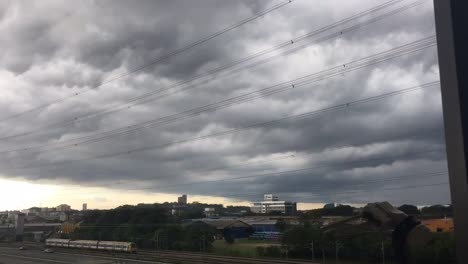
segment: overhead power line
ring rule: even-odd
[[[388,93],[362,99],[324,108],[317,110],[294,115],[287,116],[282,118],[250,125],[225,131],[206,135],[182,140],[175,141],[158,145],[142,147],[124,151],[106,154],[80,159],[62,161],[62,162],[49,163],[39,164],[15,168],[10,168],[14,170],[19,169],[26,169],[42,167],[64,165],[69,163],[86,161],[91,160],[108,158],[140,152],[167,147],[173,145],[195,141],[238,133],[245,130],[276,125],[277,123],[289,120],[294,120],[306,118],[309,118],[316,115],[347,108],[356,105],[386,98],[418,89],[424,86],[420,86],[418,87],[413,87],[399,90]]]
[[[229,166],[222,166],[211,168],[204,170],[195,172],[195,174],[204,174],[221,170],[225,170],[231,168],[243,168],[258,165],[262,165],[270,163],[274,161],[289,159],[303,158],[308,156],[317,155],[317,153],[304,153],[300,154],[294,154],[286,155],[274,158],[267,159],[254,162],[244,162],[240,164]],[[404,139],[402,134],[394,137],[376,137],[372,139],[369,139],[366,141],[375,143],[375,141],[380,141],[378,143]],[[320,152],[320,155],[327,153],[336,151],[352,147],[355,147],[355,144],[342,144],[344,145],[333,147],[334,148],[329,148]],[[139,181],[155,179],[154,175],[149,177],[140,177],[136,179],[134,178],[131,180],[132,182]],[[120,180],[114,184],[116,185],[123,184],[128,184],[128,182]],[[425,131],[426,135],[439,131]],[[303,145],[299,145],[298,147]],[[108,186],[106,183],[106,187]]]
[[[241,180],[245,180],[261,178],[284,177],[299,173],[306,173],[314,170],[327,168],[365,165],[371,162],[392,162],[400,159],[414,157],[412,158],[418,157],[422,154],[435,153],[444,151],[446,149],[438,148],[436,149],[432,149],[410,152],[406,153],[403,155],[397,155],[380,157],[352,160],[348,160],[344,162],[334,163],[318,163],[312,166],[304,168],[266,173],[224,178],[220,179],[197,181],[172,184],[157,186],[153,186],[140,188],[136,187],[135,189],[126,189],[126,191],[148,191],[165,190],[172,188],[198,185],[203,184],[203,185],[215,183],[228,182]],[[103,187],[110,188],[118,184],[108,183]],[[152,180],[168,178],[165,176],[163,177],[153,177]],[[437,171],[432,173],[434,174],[441,173]],[[68,192],[68,194],[73,194],[73,192]]]
[[[155,59],[151,62],[145,65],[132,69],[127,72],[111,78],[92,88],[87,89],[83,91],[77,92],[72,94],[50,102],[34,107],[24,111],[11,115],[0,120],[2,122],[19,117],[32,112],[46,108],[52,105],[57,104],[88,92],[94,89],[102,87],[110,83],[115,81],[129,76],[135,73],[143,70],[155,65],[160,62],[182,53],[204,43],[221,35],[244,25],[278,9],[292,2],[294,0],[288,0],[277,4],[264,10],[259,12],[254,15],[239,22],[198,40],[194,42],[182,47]]]
[[[176,184],[159,186],[155,186],[143,188],[138,188],[138,190],[157,190],[185,186],[190,186],[202,184],[216,183],[259,178],[280,177],[287,175],[290,176],[297,173],[303,173],[314,170],[333,167],[340,166],[350,166],[355,165],[366,164],[370,162],[384,162],[393,161],[397,159],[412,157],[416,157],[421,154],[434,153],[446,150],[445,149],[438,148],[440,149],[431,149],[427,150],[410,152],[403,155],[396,155],[388,157],[381,157],[366,159],[356,160],[339,163],[322,164],[318,164],[309,167],[292,170],[283,171],[267,173],[250,175],[245,176],[231,177],[219,179],[201,181],[187,182]],[[159,178],[155,177],[152,179],[156,180]]]
[[[8,140],[20,137],[30,136],[45,132],[49,132],[51,128],[61,128],[71,126],[89,119],[115,113],[132,108],[134,106],[165,98],[165,97],[192,89],[206,82],[196,83],[169,93],[162,94],[157,97],[151,97],[185,84],[189,84],[198,79],[222,72],[241,64],[273,52],[282,48],[294,45],[313,36],[315,36],[332,29],[338,28],[336,32],[319,38],[313,42],[316,43],[342,36],[342,34],[355,30],[388,17],[422,4],[427,0],[420,0],[377,16],[361,22],[359,18],[387,7],[395,2],[400,2],[405,0],[389,1],[386,5],[381,5],[325,27],[308,33],[282,43],[276,46],[254,54],[238,61],[198,75],[188,79],[173,84],[168,87],[159,89],[136,97],[126,101],[125,103],[114,106],[104,108],[88,114],[76,116],[71,119],[59,121],[36,129],[7,136],[1,137],[0,140]],[[310,45],[310,43],[306,43],[305,45],[301,45],[292,49],[274,55],[263,60],[229,72],[224,75],[231,74],[253,67],[266,62],[276,57],[292,53],[302,49]],[[344,28],[339,27],[354,20],[358,21],[359,24]],[[206,80],[211,82],[211,79]]]
[[[169,188],[190,186],[224,182],[231,182],[240,180],[264,178],[279,177],[284,177],[299,173],[306,173],[318,169],[338,167],[360,165],[372,162],[386,162],[409,157],[417,157],[421,154],[433,153],[444,150],[442,149],[432,149],[428,150],[407,153],[404,155],[396,155],[388,157],[380,157],[368,159],[363,159],[343,162],[339,163],[319,164],[305,168],[268,173],[248,175],[246,176],[230,177],[221,179],[211,180],[197,181],[175,184],[129,189],[125,189],[125,191],[135,192],[164,190],[165,191]],[[418,177],[422,176],[429,177],[436,177],[446,175],[447,171],[442,170],[440,171],[432,171],[421,173],[408,174],[380,179],[369,180],[364,183],[348,184],[348,186],[357,186],[366,184],[392,180]],[[103,188],[111,188],[117,184],[111,182],[106,184]],[[315,190],[314,188],[320,189],[320,186],[310,187],[311,191]],[[67,194],[82,194],[82,192],[77,193],[67,192]],[[92,192],[92,194],[97,194],[104,193],[106,192]],[[167,178],[165,177],[153,178],[153,180]]]
[[[394,58],[409,54],[435,45],[435,40],[432,36],[421,40],[363,58],[311,74],[292,80],[241,95],[214,103],[188,110],[175,114],[146,121],[136,124],[89,135],[76,137],[57,143],[48,143],[40,145],[0,151],[1,154],[16,152],[43,152],[41,149],[57,150],[106,140],[115,136],[126,134],[141,129],[163,125],[184,119],[197,116],[203,113],[211,112],[254,100],[260,98],[273,95],[277,93],[301,87],[312,83],[321,81],[352,71],[360,69],[384,62]],[[419,89],[428,87],[438,85],[439,81],[435,81],[419,86],[407,88],[408,90]],[[353,103],[352,101],[338,107],[346,107]],[[404,92],[399,89],[396,93]]]
[[[335,192],[322,191],[311,194],[304,196],[298,196],[302,199],[311,199],[321,197],[327,195],[335,195],[358,194],[365,194],[375,192],[389,191],[400,190],[412,189],[432,187],[439,186],[448,185],[447,180],[442,182],[431,183],[425,184],[420,184],[404,186],[396,187],[388,187],[372,189],[364,191],[360,190],[345,191]],[[239,198],[239,196],[249,198],[256,197],[260,196],[257,194],[245,194],[247,195],[242,194],[233,194],[221,195],[224,197],[230,198],[235,198],[241,200],[248,200],[244,198]],[[437,176],[448,176],[448,173],[439,175]],[[276,192],[277,194],[281,194],[283,192]],[[214,196],[220,196],[218,195],[211,195]],[[371,202],[373,201],[368,201]]]
[[[347,182],[339,186],[344,188],[339,191],[331,192],[323,188],[330,187],[331,182],[319,183],[307,188],[307,191],[295,190],[294,192],[290,191],[276,191],[278,190],[263,192],[266,193],[285,194],[289,194],[294,193],[295,195],[303,193],[313,193],[306,196],[306,197],[321,196],[325,195],[334,194],[352,193],[359,192],[358,190],[352,190],[346,191],[346,189],[355,188],[360,188],[372,186],[384,187],[388,182],[398,181],[399,184],[403,181],[419,180],[427,182],[428,179],[434,179],[448,176],[448,171],[438,171],[426,172],[414,174],[409,174],[393,177],[388,177],[376,179],[368,180],[364,182],[359,182],[353,183]],[[251,192],[247,193],[238,192],[234,193],[222,193],[228,197],[258,197],[260,192]],[[386,189],[384,188],[379,188],[379,190]]]

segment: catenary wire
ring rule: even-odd
[[[415,90],[414,87],[410,90],[396,91],[389,93],[345,103],[317,110],[294,115],[287,116],[282,118],[259,123],[216,133],[201,136],[192,138],[175,141],[158,145],[150,146],[119,152],[106,154],[80,159],[63,161],[54,163],[36,164],[36,165],[13,168],[13,170],[20,169],[26,169],[51,166],[61,165],[69,163],[86,161],[91,160],[114,157],[124,155],[166,147],[173,145],[179,144],[216,137],[237,133],[245,130],[262,127],[271,126],[287,120],[294,120],[311,117],[320,114],[347,108],[358,104],[365,103],[385,98],[410,91]]]
[[[232,177],[220,179],[191,182],[168,185],[153,187],[140,188],[137,190],[153,190],[170,188],[184,186],[189,186],[201,184],[213,183],[234,181],[263,177],[269,177],[282,176],[286,174],[296,173],[300,173],[318,169],[327,168],[338,166],[354,165],[359,164],[366,164],[370,162],[374,162],[379,161],[383,162],[388,161],[392,161],[398,158],[409,157],[416,157],[420,154],[435,153],[440,152],[446,150],[441,148],[432,149],[407,153],[404,155],[396,155],[389,157],[379,157],[375,158],[344,162],[336,164],[319,164],[314,166],[292,170],[283,171],[267,173],[250,175],[244,176]],[[154,180],[159,179],[157,178],[153,178]]]
[[[277,47],[260,52],[254,55],[230,65],[222,67],[217,69],[174,84],[161,90],[150,92],[132,99],[123,104],[103,109],[96,112],[75,117],[68,120],[64,120],[25,132],[23,132],[8,136],[0,137],[0,140],[8,140],[20,137],[29,136],[44,132],[49,132],[51,128],[56,128],[67,127],[82,122],[87,119],[115,113],[125,110],[137,105],[161,99],[171,95],[192,89],[203,83],[192,85],[169,93],[163,94],[155,98],[151,98],[150,96],[166,91],[167,91],[184,84],[190,83],[197,79],[221,72],[236,65],[276,50],[276,49],[284,47],[285,43],[288,46],[315,35],[323,32],[320,30],[296,38],[290,41],[287,41]],[[344,33],[361,28],[362,26],[370,24],[392,15],[402,12],[408,9],[424,3],[425,0],[421,0],[415,2],[366,21],[362,21],[357,25],[342,29],[327,36],[317,39],[314,43],[325,41],[336,37],[340,37]],[[242,68],[236,69],[227,74],[232,74],[266,62],[276,57],[292,53],[302,49],[310,45],[309,43],[304,45],[300,46],[265,59],[261,61],[253,63]]]
[[[296,169],[265,173],[223,178],[221,179],[204,180],[200,181],[186,182],[181,183],[146,187],[131,189],[124,189],[127,191],[146,191],[166,190],[171,188],[211,184],[216,183],[263,178],[281,177],[290,176],[292,174],[303,173],[319,169],[349,166],[364,165],[368,164],[370,162],[389,162],[394,161],[397,159],[407,158],[414,157],[412,158],[420,157],[421,154],[438,153],[445,151],[445,148],[434,148],[424,150],[409,152],[403,155],[383,156],[378,157],[354,160],[347,160],[343,162],[334,163],[336,162],[325,163],[321,162],[309,167]],[[105,188],[108,188],[118,184],[107,183]],[[168,177],[153,177],[152,180],[164,179]],[[443,172],[434,172],[438,174]],[[67,194],[74,194],[71,192]]]
[[[152,127],[169,123],[190,117],[194,117],[207,112],[212,112],[217,110],[247,102],[288,90],[300,87],[314,82],[318,82],[330,78],[352,71],[377,64],[394,58],[408,54],[407,52],[414,52],[419,50],[423,45],[430,47],[435,42],[430,38],[419,42],[415,42],[417,45],[406,46],[406,45],[384,52],[376,54],[378,56],[371,56],[328,69],[292,80],[224,100],[171,115],[154,119],[136,124],[89,135],[72,138],[58,143],[50,143],[29,147],[25,147],[16,149],[2,150],[0,154],[15,152],[30,151],[56,146],[55,150],[101,141],[119,135],[125,134],[148,127]],[[408,90],[424,88],[428,86],[438,85],[439,81],[435,81],[416,87],[407,88]],[[82,140],[77,143],[76,140]]]
[[[195,88],[199,85],[206,83],[206,81],[169,93],[163,95],[155,98],[147,98],[153,95],[168,91],[174,88],[185,84],[189,84],[198,79],[219,73],[223,71],[267,54],[282,48],[297,44],[298,42],[319,34],[343,24],[348,23],[352,19],[348,18],[341,21],[309,33],[284,42],[271,48],[258,52],[240,60],[195,76],[188,79],[172,84],[168,87],[140,95],[127,101],[122,105],[106,108],[93,113],[75,117],[72,119],[58,122],[51,125],[67,126],[87,119],[109,114],[116,113],[130,108],[134,106],[158,100],[174,94]],[[317,39],[314,43],[320,42],[341,36],[343,34],[360,28],[361,27],[378,21],[389,16],[402,12],[408,9],[424,3],[425,0],[421,0],[399,8],[378,16],[367,21],[363,21],[354,26],[342,29],[330,35]],[[310,45],[310,43],[301,46],[289,51],[282,52],[271,57],[230,72],[224,75],[228,75],[265,63],[273,58],[292,53],[304,48]],[[365,11],[357,15],[350,17],[355,20],[364,15],[368,15],[370,11]],[[372,8],[371,11],[375,12],[388,5]],[[220,74],[215,77],[219,78]],[[209,78],[207,81],[213,80]]]
[[[162,56],[154,60],[150,63],[133,69],[127,72],[111,78],[92,88],[80,92],[76,92],[68,96],[63,97],[52,101],[29,109],[3,118],[0,121],[1,122],[17,118],[29,113],[46,108],[52,105],[57,104],[80,95],[96,89],[106,85],[117,80],[127,77],[137,72],[141,71],[169,58],[182,53],[221,35],[228,32],[257,19],[262,17],[267,14],[276,10],[292,2],[294,0],[287,0],[287,1],[277,4],[235,24],[229,26],[223,29],[192,43],[182,47],[169,53]]]
[[[292,173],[305,172],[323,168],[329,168],[335,166],[362,164],[368,162],[393,160],[400,157],[409,157],[431,152],[436,152],[440,150],[439,148],[438,150],[422,151],[410,153],[410,155],[404,155],[389,157],[383,157],[349,162],[345,162],[336,164],[319,165],[310,167],[293,170],[289,170],[280,172],[259,174],[245,176],[235,177],[213,180],[197,181],[188,183],[184,183],[167,185],[132,189],[125,189],[125,191],[130,192],[152,191],[159,190],[165,190],[169,188],[185,186],[190,186],[202,184],[232,181],[261,178],[266,177],[283,177],[288,176]],[[446,175],[448,171],[440,170],[438,171],[432,171],[421,173],[415,173],[397,176],[371,180],[364,183],[349,184],[349,186],[362,185],[369,183],[374,183],[382,181],[387,181],[388,178],[393,180],[424,176],[431,177],[438,177]],[[86,194],[101,194],[106,192],[86,192]],[[67,192],[67,195],[74,194],[82,194],[82,192],[72,193],[74,192]],[[110,184],[106,185],[107,189],[115,184]],[[313,186],[310,190],[314,190]]]
[[[301,157],[316,155],[318,153],[304,153],[300,154],[294,154],[286,155],[275,158],[268,159],[262,160],[258,162],[243,162],[245,163],[230,166],[218,167],[210,168],[205,170],[194,172],[197,174],[213,172],[221,170],[224,170],[228,168],[235,168],[237,167],[244,168],[248,166],[262,165],[275,161],[287,159],[295,159]],[[394,137],[376,137],[372,139],[368,140],[369,142],[382,141],[386,142],[394,140],[406,139],[402,137],[405,135],[399,135]],[[343,144],[342,146],[338,146],[321,151],[320,154],[331,152],[348,148],[356,146],[353,144]],[[138,181],[145,180],[149,180],[154,179],[154,175],[150,177],[140,177],[137,179]],[[425,131],[427,136],[429,134],[434,134],[441,131],[436,130],[432,131]],[[129,183],[121,180],[115,183],[116,185],[121,184],[127,184]],[[136,179],[132,179],[133,183]],[[299,145],[298,147],[303,145]]]

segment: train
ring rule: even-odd
[[[105,241],[89,240],[82,240],[60,239],[45,239],[46,246],[55,247],[71,248],[86,249],[90,249],[110,251],[126,252],[131,253],[136,253],[136,244],[132,242]]]

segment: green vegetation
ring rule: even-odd
[[[412,205],[405,204],[397,208],[408,215],[415,216],[420,214],[420,212],[418,208],[416,206]]]
[[[216,254],[223,255],[234,256],[255,257],[262,256],[257,253],[257,248],[263,248],[272,244],[263,242],[265,241],[249,240],[243,239],[239,239],[232,243],[228,243],[224,240],[220,240],[214,241],[213,246],[212,252]]]
[[[452,233],[438,233],[434,234],[434,238],[432,242],[426,247],[422,249],[417,250],[411,254],[414,258],[413,261],[414,263],[437,264],[449,264],[456,263],[455,254],[455,242],[454,237]]]
[[[214,240],[216,229],[206,224],[187,224],[186,219],[201,216],[203,208],[214,206],[196,203],[184,207],[184,210],[175,215],[171,215],[171,210],[175,204],[142,204],[135,206],[123,206],[110,210],[100,210],[88,211],[84,216],[82,225],[73,233],[65,236],[69,238],[78,239],[129,241],[136,242],[139,248],[146,248],[174,250],[200,251],[223,255],[251,257],[273,257],[326,260],[331,263],[335,261],[336,255],[342,263],[374,263],[381,262],[384,254],[388,264],[393,257],[390,238],[376,233],[364,235],[359,235],[345,239],[339,239],[323,233],[318,224],[313,224],[318,217],[329,215],[353,214],[354,208],[347,206],[338,206],[334,208],[312,210],[300,214],[297,222],[293,224],[287,220],[280,219],[275,226],[283,233],[280,242],[239,239]],[[410,252],[416,263],[435,264],[448,263],[454,263],[454,242],[452,234],[435,234],[433,243],[421,250]],[[399,208],[409,214],[420,216],[445,215],[450,213],[451,208],[443,206],[432,206],[420,209],[411,205],[404,205]],[[243,208],[228,207],[225,211],[219,207],[220,212],[227,214],[234,214]]]
[[[84,215],[83,222],[75,232],[68,236],[73,239],[107,240],[118,241],[133,241],[141,248],[155,248],[181,250],[191,250],[195,251],[204,250],[209,250],[213,241],[214,231],[204,226],[195,227],[182,225],[183,220],[189,217],[202,213],[202,209],[204,205],[194,206],[189,210],[185,210],[186,214],[175,216],[170,214],[171,209],[170,204],[142,204],[135,206],[121,206],[111,210],[95,210],[89,211]]]
[[[301,213],[300,216],[307,218],[318,218],[324,216],[352,216],[354,213],[354,207],[347,205],[340,205],[333,208],[321,208],[309,210]]]

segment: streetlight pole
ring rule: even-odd
[[[159,250],[159,234],[160,232],[158,231],[160,230],[156,231],[156,250]]]
[[[311,246],[311,253],[312,259],[314,262],[315,258],[314,245],[314,241],[312,240],[310,244]]]
[[[381,243],[382,259],[382,264],[385,264],[385,250],[384,241],[383,239]]]
[[[325,258],[326,258],[325,254],[325,250],[322,245],[322,261],[323,259],[322,264],[325,264]]]

